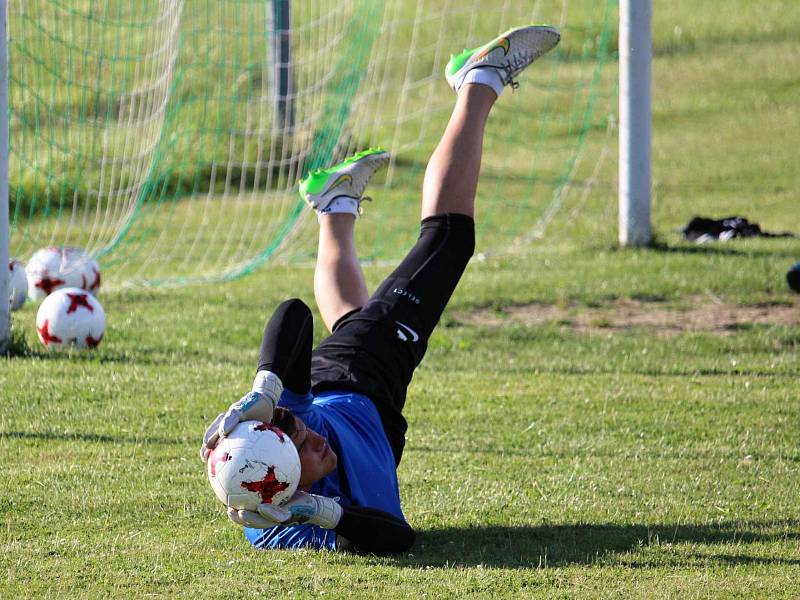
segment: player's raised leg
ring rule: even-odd
[[[320,220],[320,226],[317,259],[314,276],[315,298],[327,330],[332,331],[333,325],[344,315],[364,305],[368,298],[368,292],[354,242],[355,216],[342,213],[328,214]]]
[[[506,84],[518,87],[513,77],[558,43],[561,34],[550,26],[530,26],[510,30],[481,47],[452,56],[446,68],[447,80],[457,93],[457,101],[449,122],[441,140],[430,160],[426,171],[423,190],[422,218],[445,213],[456,213],[474,216],[474,201],[480,168],[484,128],[491,108]]]
[[[380,149],[370,149],[359,153],[328,169],[315,171],[300,183],[300,194],[317,213],[320,226],[318,250],[314,281],[315,298],[324,322],[329,331],[342,316],[364,305],[368,298],[368,292],[354,242],[354,229],[366,185],[377,170],[388,163],[389,154]]]
[[[457,102],[446,129],[427,166],[423,186],[423,197],[421,211],[421,219],[445,213],[456,213],[474,217],[474,202],[480,168],[485,124],[491,108],[498,97],[491,88],[484,85],[468,84],[459,89]]]

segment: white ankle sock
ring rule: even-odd
[[[503,90],[504,86],[500,76],[495,69],[485,68],[475,68],[467,72],[461,86],[471,83],[486,85],[494,90],[498,97],[499,97]]]
[[[345,213],[358,217],[358,203],[355,199],[346,197],[341,197],[334,200],[322,211],[318,212],[318,219],[327,214]]]

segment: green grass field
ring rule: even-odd
[[[46,355],[34,337],[34,305],[12,314],[17,354],[0,365],[0,473],[6,489],[0,496],[0,598],[182,597],[205,598],[299,597],[688,598],[724,597],[793,598],[800,596],[800,423],[797,384],[800,368],[800,302],[785,284],[784,273],[800,256],[798,240],[741,240],[701,246],[686,244],[675,231],[695,215],[745,215],[769,230],[800,230],[796,145],[800,135],[800,40],[800,8],[795,2],[680,2],[655,3],[653,218],[658,244],[651,249],[621,250],[615,244],[615,159],[603,163],[586,199],[575,200],[555,217],[543,239],[510,253],[491,254],[471,264],[411,385],[406,414],[411,426],[399,475],[405,514],[419,535],[410,554],[378,558],[314,552],[253,551],[212,494],[196,452],[207,422],[249,388],[264,320],[281,300],[291,296],[313,299],[309,264],[275,264],[233,283],[165,289],[122,290],[100,295],[109,319],[106,340],[92,355]],[[378,263],[365,267],[371,288],[389,271],[389,265]],[[665,326],[656,313],[679,324],[691,310],[702,314],[695,326]],[[478,215],[512,228],[514,211]],[[642,318],[619,323],[621,308],[632,306]],[[713,324],[723,309],[741,318],[723,326]],[[378,198],[358,226],[380,217]],[[596,154],[606,143],[601,135],[586,142]],[[754,309],[767,315],[764,320],[747,320]],[[414,237],[413,222],[397,239]],[[613,83],[615,64],[603,76]],[[318,318],[316,340],[324,335]]]

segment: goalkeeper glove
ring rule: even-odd
[[[253,390],[231,405],[225,413],[220,413],[206,430],[200,452],[201,459],[205,462],[220,438],[228,434],[242,421],[255,420],[270,423],[273,416],[274,409],[278,402],[283,391],[283,386],[279,376],[269,371],[258,371],[253,386]]]
[[[234,523],[246,527],[264,529],[279,525],[285,526],[308,523],[327,529],[333,529],[338,525],[343,513],[342,507],[334,500],[330,498],[307,493],[302,491],[296,491],[292,498],[281,506],[263,503],[258,506],[258,512],[228,508],[228,516]]]

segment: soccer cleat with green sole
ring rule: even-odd
[[[300,181],[299,191],[302,198],[319,214],[325,214],[332,202],[338,198],[351,198],[360,204],[365,188],[375,172],[389,162],[389,153],[380,148],[369,148],[346,159],[342,162],[326,169],[317,169]]]
[[[459,54],[451,56],[445,71],[447,81],[457,93],[460,89],[468,72],[474,69],[493,69],[499,76],[503,85],[511,85],[514,89],[519,85],[513,78],[533,62],[556,46],[560,40],[561,34],[555,27],[544,25],[533,25],[509,30],[483,46],[473,49],[466,49]]]

